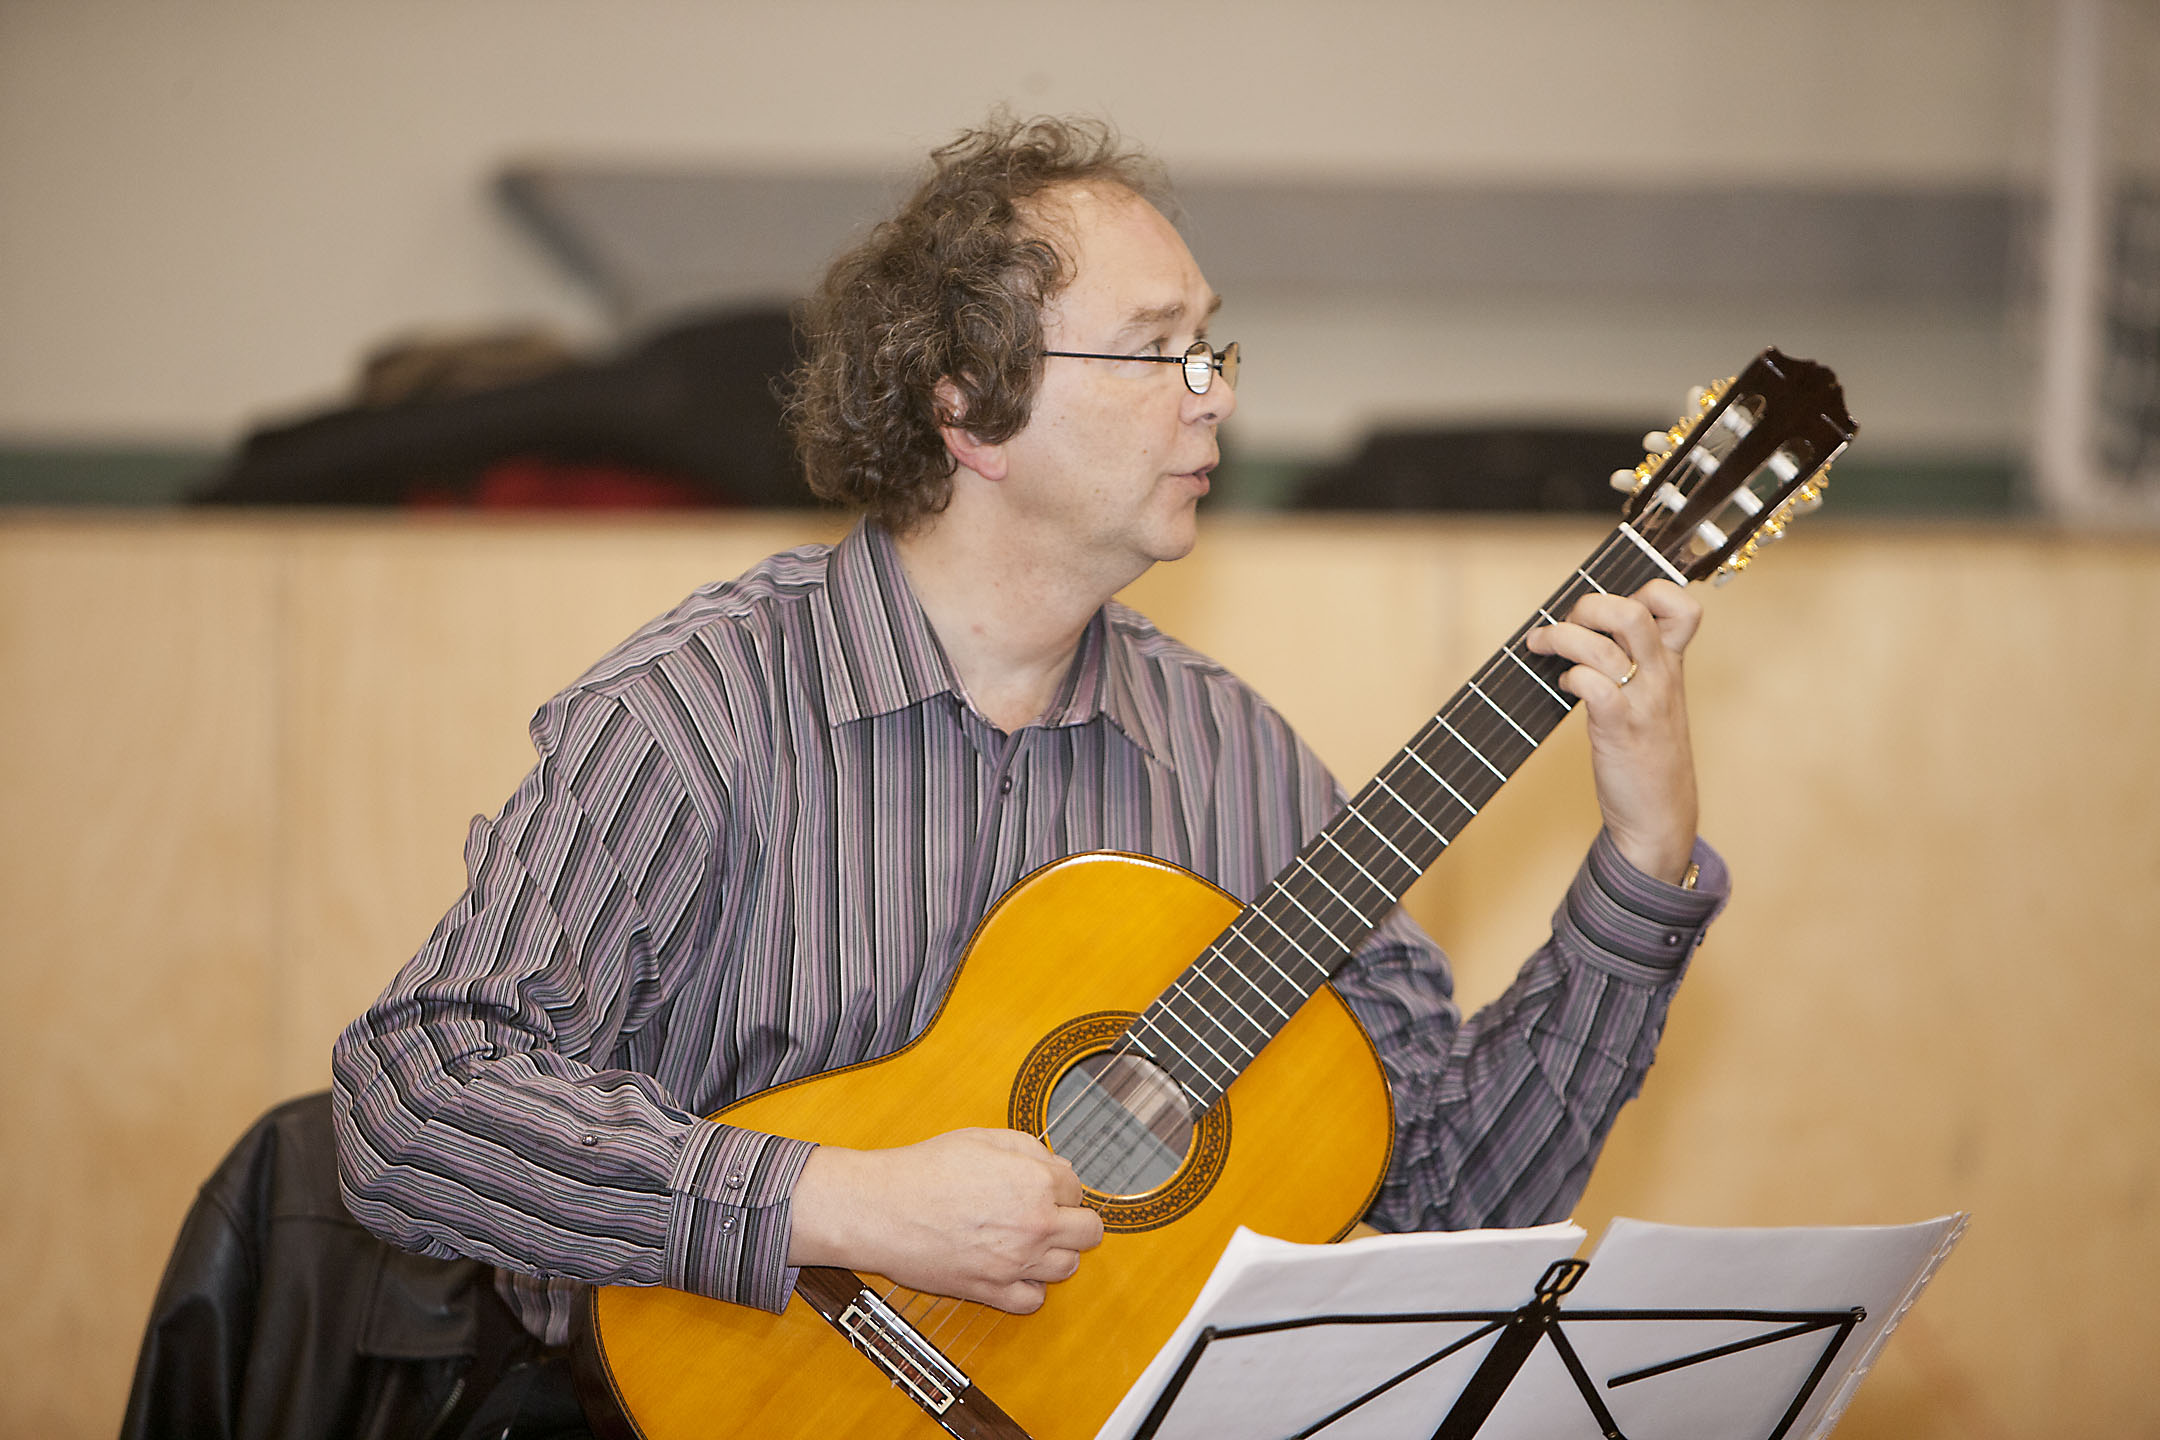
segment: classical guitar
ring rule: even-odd
[[[1386,1081],[1370,1045],[1327,979],[1574,705],[1557,683],[1568,662],[1528,652],[1522,640],[1591,590],[1626,594],[1661,576],[1678,583],[1736,572],[1799,511],[1819,503],[1825,468],[1857,431],[1830,370],[1768,350],[1660,437],[1641,464],[1612,478],[1630,493],[1622,522],[1254,902],[1245,907],[1189,872],[1148,857],[1098,852],[1056,862],[1023,879],[983,920],[931,1027],[896,1054],[766,1091],[719,1112],[729,1124],[851,1147],[897,1146],[970,1125],[1035,1133],[1074,1164],[1106,1239],[1031,1317],[899,1289],[879,1277],[808,1267],[780,1316],[658,1288],[601,1288],[584,1317],[577,1355],[585,1403],[600,1433],[674,1440],[697,1436],[1008,1436],[1087,1440],[1184,1314],[1236,1225],[1304,1242],[1343,1236],[1371,1204],[1389,1160],[1394,1121]]]

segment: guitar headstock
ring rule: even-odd
[[[1786,356],[1774,348],[1765,350],[1737,377],[1697,393],[1697,415],[1684,417],[1662,436],[1648,436],[1650,454],[1634,469],[1614,472],[1613,485],[1631,492],[1625,517],[1639,535],[1692,581],[1712,575],[1721,584],[1752,561],[1760,545],[1779,539],[1794,516],[1820,506],[1830,464],[1849,444],[1859,428],[1847,411],[1836,376],[1824,366]]]

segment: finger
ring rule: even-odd
[[[1585,696],[1585,689],[1568,681],[1579,670],[1586,670],[1609,683],[1615,684],[1630,671],[1635,659],[1616,639],[1600,630],[1570,621],[1541,627],[1531,632],[1524,643],[1536,653],[1554,655],[1571,662],[1577,668],[1562,676],[1563,686],[1578,696]]]
[[[1643,605],[1654,617],[1664,645],[1676,653],[1683,652],[1698,630],[1702,617],[1702,607],[1692,594],[1672,581],[1660,579],[1650,582],[1636,592],[1633,598]]]
[[[1040,1281],[1022,1280],[1001,1286],[991,1287],[980,1293],[968,1297],[1012,1314],[1023,1315],[1031,1314],[1040,1309],[1045,1299],[1045,1285]]]
[[[1570,611],[1569,619],[1574,623],[1605,635],[1626,651],[1630,660],[1643,661],[1651,659],[1664,644],[1657,617],[1638,598],[1603,594],[1584,596]]]
[[[1048,1157],[1052,1154],[1045,1145],[1033,1135],[1009,1129],[985,1130],[957,1132],[971,1134],[991,1146],[1018,1154]]]
[[[1092,1209],[1082,1206],[1060,1207],[1055,1221],[1045,1237],[1045,1243],[1050,1246],[1078,1250],[1093,1249],[1101,1243],[1104,1231],[1100,1215]]]
[[[1080,1207],[1084,1201],[1083,1187],[1070,1163],[1062,1157],[1050,1156],[1051,1199],[1061,1207]]]
[[[1054,1249],[1044,1252],[1025,1272],[1025,1279],[1044,1284],[1058,1283],[1070,1278],[1077,1272],[1081,1260],[1080,1252],[1068,1249]]]

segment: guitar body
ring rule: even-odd
[[[1238,1224],[1289,1240],[1324,1241],[1343,1236],[1371,1204],[1390,1157],[1394,1121],[1386,1081],[1369,1041],[1333,990],[1322,988],[1248,1067],[1201,1127],[1178,1174],[1139,1197],[1102,1197],[1107,1236],[1034,1315],[1022,1318],[955,1301],[917,1302],[906,1317],[943,1347],[979,1389],[1038,1440],[1091,1438],[1180,1320]],[[932,1026],[894,1055],[769,1090],[724,1109],[716,1118],[746,1128],[850,1147],[892,1147],[969,1126],[1003,1128],[1040,1111],[1042,1091],[1079,1053],[1106,1048],[1129,1015],[1143,1011],[1239,912],[1238,903],[1193,874],[1154,859],[1101,852],[1058,861],[1020,882],[982,922]],[[586,1362],[634,1433],[659,1440],[716,1434],[938,1436],[941,1427],[799,1295],[780,1316],[657,1287],[610,1287],[595,1292]],[[865,1274],[863,1282],[882,1295],[890,1282]]]

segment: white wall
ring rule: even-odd
[[[1000,99],[1023,109],[1103,112],[1187,173],[1672,182],[1699,176],[1821,182],[2003,182],[2032,154],[2044,25],[2035,0],[1794,0],[1738,7],[1713,0],[1522,0],[1503,6],[1387,0],[1221,3],[806,0],[784,5],[691,0],[184,0],[0,0],[0,439],[226,440],[252,415],[315,400],[343,385],[359,350],[400,329],[538,316],[597,334],[599,317],[493,206],[484,185],[505,158],[553,154],[846,167],[907,162]],[[1439,308],[1408,297],[1388,314],[1258,307],[1238,318],[1255,360],[1241,423],[1248,444],[1307,449],[1341,440],[1370,411],[1519,411],[1559,359],[1564,396],[1589,409],[1662,411],[1704,370],[1731,370],[1765,340],[1839,361],[1877,442],[1996,444],[2015,426],[2023,387],[1998,315],[1529,315]],[[1368,397],[1335,358],[1377,330],[1421,351],[1419,364]]]

